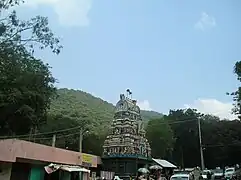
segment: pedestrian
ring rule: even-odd
[[[207,174],[207,179],[210,180],[211,180],[211,178],[212,176],[210,171],[208,171]]]

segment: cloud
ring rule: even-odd
[[[187,108],[192,108],[196,109],[202,113],[209,114],[211,114],[219,117],[222,119],[228,119],[232,120],[237,118],[237,116],[232,114],[231,115],[232,109],[233,107],[232,102],[222,102],[215,99],[197,99],[199,100],[195,100],[192,104],[185,104],[184,107]]]
[[[137,102],[137,104],[140,108],[142,110],[146,110],[151,111],[152,109],[148,100],[144,100],[144,101]]]
[[[58,20],[61,25],[68,26],[88,26],[90,22],[88,15],[92,5],[92,0],[25,0],[25,3],[22,5],[33,8],[37,8],[39,6],[46,6],[50,7],[54,10],[58,17]]]
[[[201,17],[198,21],[198,22],[195,23],[194,27],[200,30],[204,31],[208,29],[214,28],[216,25],[216,21],[214,17],[209,15],[205,12],[202,12]]]

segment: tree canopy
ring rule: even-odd
[[[1,48],[0,46],[0,115],[1,113],[0,123],[2,128],[1,133],[19,134],[23,134],[28,133],[32,126],[36,127],[44,121],[46,117],[46,111],[49,106],[52,95],[54,95],[55,91],[53,84],[55,81],[49,69],[48,65],[46,65],[40,60],[36,59],[30,55],[24,48],[20,47],[7,47]]]
[[[227,165],[233,165],[239,163],[239,159],[241,158],[240,152],[241,140],[241,134],[240,130],[241,122],[236,120],[232,121],[228,120],[221,120],[217,117],[212,115],[204,115],[199,113],[194,109],[179,109],[175,110],[170,110],[168,115],[163,117],[166,123],[170,126],[173,133],[173,139],[175,140],[171,149],[173,149],[172,153],[168,157],[163,155],[159,157],[165,157],[169,160],[183,167],[194,167],[198,165],[200,166],[200,150],[198,132],[198,118],[201,122],[202,142],[205,164],[207,168],[223,167]],[[153,126],[153,130],[149,129],[150,132],[155,131],[155,129],[163,129],[161,122],[160,125]],[[152,147],[152,151],[161,151],[161,146],[156,150],[157,146],[155,143]],[[150,142],[157,137],[153,138],[149,137]],[[163,134],[162,137],[166,137]]]
[[[171,154],[173,150],[173,146],[175,141],[173,137],[173,132],[170,126],[166,120],[165,118],[161,118],[157,119],[152,119],[149,121],[148,122],[146,129],[146,136],[149,141],[150,145],[152,149],[152,156],[155,157],[162,157],[164,158],[170,156],[170,152]]]
[[[226,93],[229,95],[233,96],[234,105],[233,112],[234,114],[238,115],[239,119],[241,119],[241,87],[239,86],[237,90],[231,93]],[[234,66],[234,74],[235,74],[238,81],[239,82],[241,82],[241,61],[237,61]]]
[[[0,16],[0,115],[0,126],[1,130],[0,134],[8,135],[11,134],[25,134],[31,131],[36,132],[43,123],[45,123],[47,115],[47,110],[56,91],[54,86],[55,80],[50,71],[50,68],[48,64],[44,64],[41,60],[34,57],[33,53],[37,43],[41,49],[48,47],[55,53],[59,53],[61,47],[58,40],[51,31],[48,26],[48,19],[43,17],[38,16],[27,21],[23,21],[17,18],[16,12],[14,11],[4,17]],[[0,12],[12,6],[17,5],[21,2],[16,0],[13,1],[5,0],[0,2]]]

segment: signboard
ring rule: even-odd
[[[82,164],[83,166],[92,167],[97,167],[97,156],[92,155],[90,154],[83,153],[81,154]]]

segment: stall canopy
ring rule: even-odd
[[[178,167],[169,162],[165,160],[161,159],[154,159],[153,157],[153,161],[164,168],[176,168]]]
[[[90,170],[87,169],[79,166],[65,165],[55,164],[51,163],[50,165],[44,167],[45,171],[49,174],[54,172],[60,169],[61,170],[67,171],[70,172],[83,172],[90,173]]]

